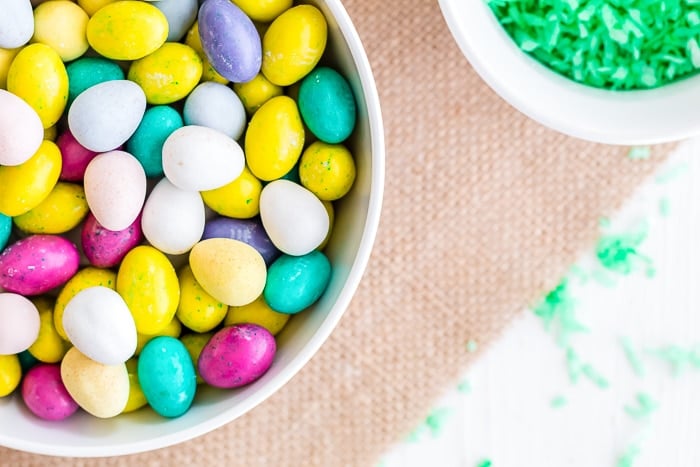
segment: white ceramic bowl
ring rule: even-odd
[[[358,101],[358,126],[349,145],[352,149],[357,164],[357,178],[353,189],[338,205],[333,237],[326,251],[333,266],[333,275],[326,293],[313,308],[293,317],[278,338],[278,352],[272,367],[259,381],[238,390],[219,390],[200,386],[193,406],[182,418],[164,419],[148,409],[106,420],[97,419],[81,412],[62,422],[42,422],[24,407],[17,394],[0,400],[0,445],[30,452],[61,456],[112,456],[152,450],[181,442],[203,434],[232,421],[269,397],[298,372],[316,352],[332,331],[348,306],[367,264],[379,221],[384,181],[384,148],[383,127],[378,96],[370,67],[359,37],[340,0],[312,0],[324,13],[329,23],[329,41],[326,56],[349,80]]]
[[[484,0],[439,0],[443,14],[454,37],[473,67],[489,86],[514,107],[533,119],[560,132],[592,141],[614,144],[639,145],[674,141],[700,134],[700,75],[652,90],[632,91],[610,91],[581,85],[550,70],[520,50],[499,24]]]

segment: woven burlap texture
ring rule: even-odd
[[[513,318],[555,284],[579,252],[593,244],[600,216],[611,213],[662,159],[655,154],[669,151],[659,147],[650,161],[632,161],[625,157],[629,148],[596,145],[565,137],[530,121],[508,106],[482,83],[454,44],[435,1],[345,0],[345,4],[365,44],[376,77],[383,109],[387,141],[386,191],[382,219],[372,259],[357,294],[335,332],[308,365],[279,392],[245,416],[201,438],[167,449],[127,457],[92,460],[53,458],[0,449],[0,466],[141,466],[373,466],[383,451],[408,433],[428,411],[433,400],[457,380],[475,354],[468,354],[464,343],[473,338],[482,350]]]

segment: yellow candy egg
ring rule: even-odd
[[[252,303],[239,307],[230,307],[224,321],[224,326],[229,326],[235,324],[247,323],[256,324],[268,330],[271,334],[275,335],[282,330],[290,318],[290,314],[276,312],[269,307],[263,296],[260,296]]]
[[[69,342],[63,339],[58,333],[54,324],[54,305],[53,301],[47,297],[38,297],[31,300],[38,310],[40,314],[40,327],[39,334],[36,340],[28,350],[37,360],[47,363],[55,363],[60,361],[71,346]]]
[[[215,299],[204,290],[199,284],[195,278],[189,266],[184,266],[179,274],[180,294],[180,300],[176,315],[183,325],[196,332],[206,332],[216,327],[224,318],[228,310],[228,306]]]
[[[326,201],[336,200],[347,194],[354,182],[356,174],[354,159],[349,151],[345,146],[338,144],[329,144],[318,141],[310,145],[304,152],[300,161],[299,174],[302,185],[308,189],[320,199]]]
[[[286,10],[292,6],[292,0],[232,0],[234,4],[235,4],[249,16],[252,20],[262,22],[270,22]]]
[[[291,85],[305,76],[316,66],[324,52],[327,40],[327,25],[323,15],[316,7],[309,5],[300,5],[287,10],[275,19],[268,28],[263,38],[262,45],[263,52],[262,71],[269,81],[280,86],[286,86]]]
[[[195,333],[187,334],[181,337],[180,340],[187,350],[194,364],[197,377],[197,384],[203,383],[204,381],[199,373],[197,363],[202,350],[206,345],[214,334],[213,331],[209,333]]]
[[[87,214],[89,210],[82,185],[63,182],[58,182],[47,198],[38,205],[26,213],[13,218],[15,225],[25,232],[39,234],[58,234],[67,232],[77,226]]]
[[[213,81],[222,84],[227,84],[230,82],[216,71],[208,60],[203,50],[199,33],[198,22],[195,22],[191,29],[188,32],[185,39],[185,44],[189,46],[196,51],[202,61],[202,65],[203,69],[202,74],[201,81]]]
[[[134,355],[139,355],[146,344],[151,340],[156,337],[161,336],[167,336],[177,338],[179,337],[182,331],[182,326],[178,318],[174,317],[166,326],[157,333],[152,335],[150,334],[145,334],[137,333],[137,347]]]
[[[55,143],[48,141],[43,141],[37,152],[26,162],[17,166],[0,166],[0,213],[10,217],[18,216],[27,212],[40,204],[51,192],[56,184],[60,174],[62,165],[61,153]]]
[[[261,106],[251,119],[245,137],[245,151],[247,164],[252,173],[261,180],[270,181],[280,178],[286,174],[293,168],[300,156],[304,145],[304,129],[296,103],[290,98],[286,96],[279,96],[271,99]]]
[[[12,393],[19,384],[22,376],[21,366],[17,355],[0,355],[0,397],[4,397]]]
[[[126,406],[122,412],[123,413],[127,413],[135,411],[144,406],[147,405],[147,400],[142,390],[138,380],[138,374],[137,370],[138,366],[138,362],[137,358],[131,358],[126,363],[129,380],[129,394]]]
[[[64,286],[57,297],[54,309],[54,325],[58,333],[62,338],[67,339],[67,336],[63,327],[62,321],[65,308],[69,301],[82,290],[92,287],[100,286],[109,288],[115,291],[116,285],[116,273],[108,269],[103,269],[92,267],[87,267],[77,272]]]
[[[217,300],[231,306],[242,306],[255,300],[263,291],[267,275],[266,265],[260,253],[248,244],[236,240],[220,238],[214,238],[200,241],[190,252],[189,264],[196,279],[204,290]]]
[[[44,140],[55,142],[57,137],[57,127],[58,126],[54,125],[52,126],[44,129]]]
[[[0,89],[6,89],[7,85],[7,76],[12,62],[21,49],[21,48],[10,49],[6,49],[0,48]]]
[[[253,114],[266,102],[272,98],[283,94],[283,88],[272,83],[260,72],[257,76],[250,81],[245,83],[235,83],[233,86],[234,90],[240,99],[249,115]]]
[[[168,33],[168,23],[166,17],[158,8],[145,2],[129,0],[109,4],[98,10],[90,19],[87,26],[87,38],[91,47],[101,55],[116,60],[136,60],[144,57],[155,51],[165,43]]]
[[[150,246],[139,246],[130,251],[124,258],[119,268],[116,289],[128,305],[134,319],[138,333],[153,335],[161,331],[168,325],[175,315],[180,295],[178,280],[175,270],[167,257],[158,250]]]
[[[16,55],[9,69],[7,80],[7,90],[20,97],[28,103],[38,114],[44,127],[48,128],[52,126],[60,119],[66,106],[68,95],[68,77],[65,66],[57,52],[51,46],[36,43],[26,46]]]
[[[42,43],[51,46],[59,55],[64,62],[73,60],[84,54],[89,46],[86,35],[86,31],[89,18],[87,13],[80,7],[71,1],[63,0],[55,0],[40,4],[34,11],[34,34],[32,38],[32,42]]]
[[[259,201],[262,188],[262,184],[246,166],[240,176],[230,183],[220,188],[208,191],[201,192],[202,197],[207,206],[219,214],[229,217],[244,219],[250,218],[259,214]]]
[[[118,1],[119,0],[77,0],[78,5],[90,16],[92,16],[99,10],[105,6],[111,3]]]
[[[149,104],[169,104],[184,98],[190,93],[199,82],[202,74],[202,62],[196,51],[187,45],[169,42],[164,44],[157,50],[145,57],[132,63],[128,75],[128,79],[140,85],[144,92]]]

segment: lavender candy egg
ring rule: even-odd
[[[226,238],[240,241],[249,245],[259,252],[268,266],[282,254],[274,245],[267,234],[259,218],[249,219],[237,219],[225,217],[217,217],[207,222],[203,233],[202,240],[213,238]]]
[[[40,295],[64,284],[77,272],[79,265],[79,251],[73,243],[60,236],[48,235],[33,235],[18,241],[6,248],[0,256],[0,287],[7,291],[27,296]]]
[[[206,0],[200,8],[198,16],[199,33],[203,49],[210,63],[217,72],[234,83],[240,83],[250,81],[257,75],[261,68],[262,58],[262,49],[260,37],[251,19],[238,7],[229,0]]]
[[[261,326],[250,324],[240,324],[223,328],[213,336],[203,349],[198,360],[198,368],[201,376],[206,383],[212,386],[222,388],[235,388],[249,384],[260,378],[271,366],[276,352],[276,342],[271,333]]]

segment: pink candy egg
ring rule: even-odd
[[[38,336],[40,328],[40,315],[35,305],[30,301],[20,295],[9,293],[0,293],[0,355],[11,355],[19,353],[27,349],[34,343]]]
[[[261,377],[272,364],[276,351],[276,345],[275,340],[271,333],[264,328],[253,324],[242,324],[226,327],[215,334],[203,349],[198,360],[198,370],[205,382],[212,386],[223,388],[235,388],[251,383]]]
[[[0,256],[0,286],[7,291],[29,296],[38,295],[45,293],[65,283],[77,272],[79,265],[79,253],[75,245],[63,237],[52,235],[34,235],[18,241],[5,249]]]
[[[98,222],[94,215],[89,214],[84,223],[81,234],[81,240],[83,252],[90,263],[94,266],[104,268],[113,267],[120,263],[126,254],[132,249],[139,245],[143,239],[141,227],[141,218],[140,214],[130,226],[123,230],[117,231],[108,230]]]
[[[62,169],[60,177],[62,180],[75,182],[82,181],[87,167],[89,163],[98,153],[90,150],[82,146],[75,138],[68,128],[65,132],[60,135],[56,142],[61,152],[62,158]]]
[[[36,415],[44,420],[57,421],[67,418],[77,411],[78,405],[72,398],[66,389],[61,379],[60,365],[56,364],[37,364],[24,377],[22,384],[22,397],[27,407]]]

